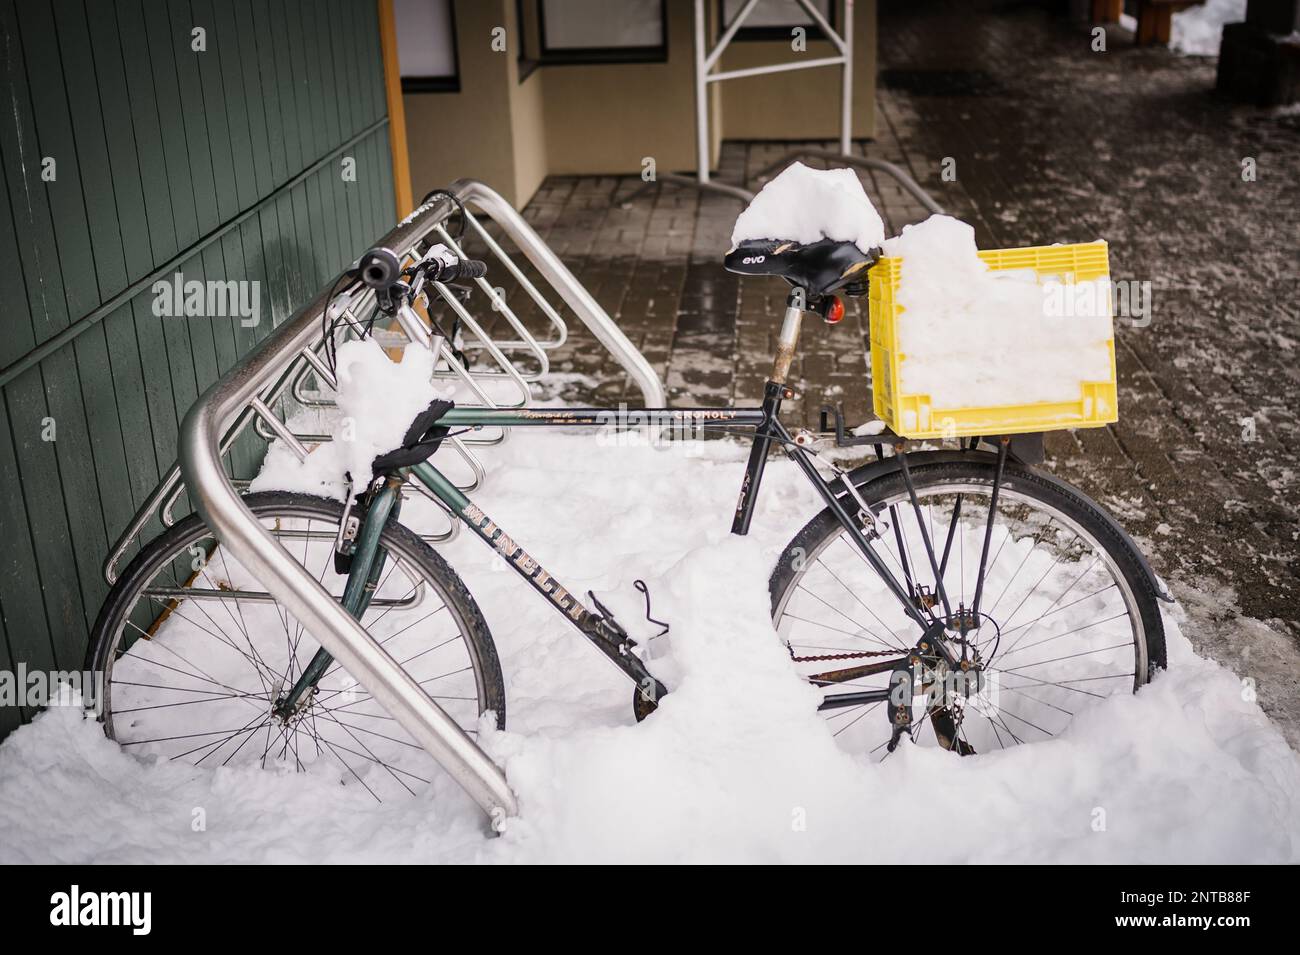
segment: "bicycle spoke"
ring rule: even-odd
[[[871,713],[881,704],[877,702],[866,707],[863,713],[846,725],[835,732],[832,736],[839,736],[852,726]]]
[[[106,665],[106,682],[113,688],[104,716],[107,731],[130,752],[149,753],[196,766],[237,765],[269,768],[279,764],[304,773],[328,764],[347,784],[359,783],[377,802],[418,791],[417,784],[428,784],[437,765],[375,698],[328,681],[346,675],[335,660],[285,720],[271,710],[276,697],[299,679],[316,646],[310,632],[271,594],[242,595],[249,575],[233,554],[226,553],[198,523],[194,536],[169,543],[171,550],[157,556],[151,578],[134,580],[131,600],[122,603]],[[372,593],[384,602],[367,611],[361,622],[424,690],[473,736],[492,684],[477,678],[479,663],[462,608],[454,602],[436,565],[399,537],[394,544],[386,529],[382,541],[388,558]],[[342,514],[335,504],[312,504],[289,500],[283,513],[269,514],[250,503],[262,523],[323,586],[336,591],[331,541],[340,521],[314,512]],[[195,545],[206,551],[205,565],[192,576],[186,576]]]
[[[912,727],[912,743],[929,747],[939,745],[963,755],[976,755],[1058,735],[1082,707],[1105,699],[1136,679],[1125,650],[1134,651],[1138,633],[1131,597],[1120,588],[1114,564],[1106,562],[1103,548],[1068,513],[1046,508],[1012,484],[1010,488],[991,484],[923,485],[918,468],[914,487],[896,475],[890,497],[870,504],[894,515],[894,534],[884,537],[886,561],[899,565],[912,588],[929,583],[912,562],[913,550],[926,549],[936,589],[928,612],[977,623],[962,630],[950,624],[949,649],[978,662],[988,682],[965,697],[965,706],[948,705],[946,689],[929,705],[952,717],[942,728],[928,708]],[[838,541],[858,553],[844,533],[835,530],[791,582],[779,612],[780,630],[793,654],[841,653],[862,641],[911,653],[913,647],[889,644],[905,638],[886,625],[873,600],[880,587],[871,568],[830,545]],[[892,730],[877,704],[837,709],[824,720],[839,743],[875,758],[885,752]],[[823,685],[822,695],[882,688],[882,675],[871,674],[842,684]],[[964,608],[973,585],[972,605],[958,618],[941,605],[945,594],[961,600],[950,609]],[[924,687],[944,687],[947,676],[926,676]],[[865,628],[855,617],[865,609],[873,623]],[[967,545],[975,547],[975,558],[966,562]],[[928,665],[947,670],[941,658]]]
[[[1110,650],[1131,646],[1131,644],[1124,643],[1111,646],[1096,648],[1072,654],[1010,668],[1004,668],[1000,672],[1013,673],[1030,667],[1041,666],[1067,659],[1076,658]],[[1083,627],[1071,632],[1078,632],[1089,627]],[[1118,619],[1118,617],[1109,618],[1109,620]]]
[[[1041,615],[1035,619],[1003,631],[1003,637],[1018,630],[1034,625],[1047,617],[1057,614],[1091,598],[1118,588],[1118,585],[1113,582],[1100,590],[1077,599]]]

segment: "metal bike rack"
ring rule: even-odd
[[[392,657],[269,532],[245,505],[223,464],[223,454],[252,417],[258,417],[291,447],[298,440],[268,408],[265,396],[282,394],[317,346],[329,292],[322,292],[242,359],[200,397],[187,414],[180,429],[178,470],[149,499],[154,508],[182,482],[198,511],[221,544],[279,601],[463,788],[492,819],[516,813],[517,805],[501,770]],[[499,194],[475,180],[459,180],[450,189],[462,202],[479,207],[500,225],[540,273],[639,385],[649,406],[663,406],[663,387],[650,365],[548,247]],[[403,255],[455,210],[450,197],[439,195],[418,208],[378,243]]]
[[[568,331],[558,309],[537,286],[547,286],[591,331],[640,388],[648,407],[665,405],[664,388],[651,366],[600,306],[514,208],[499,193],[479,181],[466,179],[453,183],[449,190],[466,206],[466,235],[477,235],[545,316],[550,326],[546,339],[532,336],[503,301],[498,307],[519,339],[493,342],[493,347],[502,355],[520,349],[544,353],[565,343]],[[304,392],[304,380],[312,376],[332,387],[334,381],[320,353],[324,343],[319,326],[311,336],[305,326],[302,340],[276,372],[263,371],[257,391],[228,423],[219,446],[223,455],[249,426],[265,441],[280,439],[299,456],[307,454],[307,446],[330,439],[328,434],[293,434],[275,410],[288,399],[304,407],[331,407],[333,400]],[[188,487],[178,462],[170,468],[110,550],[102,569],[109,585],[116,582],[122,560],[154,516],[165,528],[174,525],[173,507]],[[444,201],[426,203],[380,241],[401,255],[408,253],[416,244],[437,232],[456,209],[444,196]],[[426,333],[427,344],[436,350],[444,364],[439,376],[456,378],[485,407],[499,406],[477,378],[457,361],[448,342]],[[500,443],[505,433],[491,438],[453,437],[446,442],[469,464],[472,482],[461,487],[470,491],[482,482],[484,470],[466,446]],[[540,274],[542,283],[531,281],[470,207],[494,222]],[[373,293],[353,291],[348,307],[361,311],[373,305]],[[450,514],[448,532],[427,538],[434,542],[452,538],[460,525]],[[496,291],[485,279],[478,282],[493,303],[499,301]],[[502,375],[526,390],[528,375]],[[230,482],[240,488],[247,482]]]

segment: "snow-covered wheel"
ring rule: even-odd
[[[946,695],[921,697],[911,735],[916,742],[968,753],[983,753],[1058,736],[1079,711],[1115,693],[1133,693],[1165,665],[1165,641],[1157,598],[1141,559],[1126,536],[1086,497],[1012,462],[1005,467],[993,521],[978,617],[973,606],[995,472],[993,462],[959,461],[915,465],[911,471],[920,506],[919,518],[898,471],[861,484],[858,492],[880,517],[872,548],[938,620],[947,616],[946,639],[978,675],[961,681],[945,667],[927,669],[924,678]],[[774,624],[805,677],[836,672],[835,684],[814,680],[841,704],[823,711],[833,734],[849,750],[884,757],[892,731],[885,701],[846,705],[851,693],[890,688],[890,671],[843,679],[852,668],[881,658],[907,656],[919,639],[919,629],[868,564],[828,509],[815,516],[786,547],[769,581]],[[941,574],[932,572],[921,531],[922,521],[934,548]],[[950,609],[942,607],[935,576],[942,578]]]
[[[453,785],[432,759],[336,661],[290,719],[275,715],[276,701],[293,683],[319,647],[293,616],[229,555],[197,516],[189,516],[159,536],[135,557],[106,599],[92,634],[87,667],[103,675],[101,718],[107,735],[133,754],[202,766],[238,765],[283,766],[358,787],[381,801],[420,792],[436,781]],[[391,521],[380,536],[388,558],[361,624],[468,734],[476,734],[481,717],[491,713],[498,728],[505,727],[504,681],[491,635],[476,603],[452,568],[415,533]],[[301,494],[269,492],[247,495],[243,500],[265,527],[333,593],[341,595],[345,579],[333,570],[334,543],[343,511],[339,502]]]

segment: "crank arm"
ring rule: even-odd
[[[614,629],[602,618],[589,615],[588,619],[578,626],[579,632],[630,679],[637,685],[639,692],[648,699],[657,700],[668,693],[668,689],[651,674],[642,660],[631,649],[634,644],[627,636]]]

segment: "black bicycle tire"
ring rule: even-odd
[[[472,595],[454,569],[421,537],[397,521],[389,521],[380,538],[400,545],[405,557],[423,564],[420,569],[438,586],[440,595],[461,623],[465,641],[475,663],[485,700],[480,712],[493,710],[499,730],[505,728],[506,700],[502,670],[489,627]],[[181,553],[201,534],[210,536],[211,532],[196,513],[183,519],[145,545],[125,569],[103,603],[92,631],[86,659],[86,669],[96,674],[106,674],[106,664],[115,647],[122,617],[131,612],[140,589]],[[273,516],[277,511],[286,513],[311,511],[336,523],[342,518],[343,505],[331,499],[297,493],[272,491],[248,494],[241,500],[258,516]],[[98,715],[111,739],[110,722],[102,711]]]
[[[1049,480],[1026,467],[1008,461],[1003,472],[1003,486],[1058,508],[1087,530],[1114,561],[1134,597],[1141,620],[1147,660],[1146,673],[1136,674],[1135,685],[1148,683],[1156,671],[1165,668],[1167,661],[1165,636],[1158,598],[1141,558],[1130,541],[1116,529],[1107,515],[1088,499],[1055,480]],[[787,594],[797,579],[808,554],[817,553],[830,537],[837,536],[844,530],[828,507],[809,520],[784,549],[769,579],[770,610],[775,623]],[[909,469],[918,491],[942,485],[969,482],[992,485],[995,467],[992,462],[956,461],[917,465]],[[896,471],[854,484],[868,506],[906,490],[901,472]],[[852,514],[859,508],[846,491],[838,500]]]

